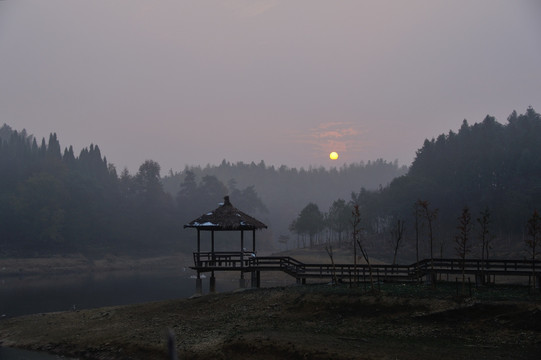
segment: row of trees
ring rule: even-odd
[[[467,204],[472,214],[479,214],[490,208],[491,231],[493,252],[511,252],[521,248],[527,233],[523,223],[541,202],[541,116],[530,108],[523,114],[512,113],[504,126],[488,115],[481,123],[470,125],[465,120],[457,134],[452,132],[424,142],[408,172],[397,164],[381,160],[344,166],[338,169],[296,169],[268,167],[264,164],[223,163],[218,166],[192,167],[160,178],[160,164],[150,160],[143,163],[134,176],[125,170],[119,175],[94,144],[76,156],[71,146],[63,151],[55,134],[38,142],[24,131],[17,132],[5,125],[0,130],[0,255],[22,255],[76,251],[152,251],[191,250],[191,243],[180,241],[182,224],[217,206],[224,195],[230,194],[234,205],[266,222],[275,234],[286,234],[289,229],[313,245],[329,241],[340,243],[350,238],[351,204],[357,204],[362,218],[363,237],[368,247],[388,254],[395,252],[394,239],[400,237],[403,246],[404,260],[414,260],[418,253],[451,254],[456,226],[456,217]],[[431,206],[412,208],[419,198],[439,210],[430,217]],[[483,245],[479,251],[486,255],[490,245]],[[326,215],[320,211],[316,203],[328,208]],[[425,222],[420,221],[423,210]],[[416,239],[431,239],[425,242]]]
[[[365,240],[369,236],[361,225],[361,219],[360,206],[352,201],[347,203],[339,198],[331,207],[327,213],[321,212],[316,204],[310,202],[291,223],[290,230],[297,234],[298,247],[302,247],[298,240],[303,239],[303,247],[307,247],[306,236],[310,240],[309,247],[324,246],[334,265],[333,246],[344,247],[353,250],[353,263],[357,263],[357,249],[359,249],[363,259],[368,264],[371,277],[370,257],[367,252],[378,251],[377,246],[368,247]],[[467,205],[456,219],[454,237],[454,252],[451,256],[461,258],[462,276],[462,292],[465,292],[465,260],[471,256],[482,260],[481,266],[490,259],[492,243],[495,237],[491,230],[493,226],[489,209],[482,211],[474,221]],[[430,253],[422,254],[422,258],[428,258],[432,267],[434,257],[443,257],[443,248],[439,254],[434,254],[434,236],[432,228],[437,219],[438,209],[432,209],[427,201],[419,200],[413,204],[413,211],[415,238],[416,262],[420,261],[419,247],[420,239],[426,246]],[[541,254],[541,217],[536,209],[525,224],[527,235],[524,242],[526,255],[526,259],[532,260],[532,279],[535,279],[536,269],[534,262]],[[398,218],[389,228],[390,241],[385,246],[384,253],[392,253],[392,264],[397,264],[397,256],[405,237],[405,221]],[[343,232],[348,234],[346,241],[342,241],[341,235],[332,236]],[[327,230],[325,239],[320,242],[314,240],[322,240],[316,235],[320,235]],[[488,281],[484,277],[481,281]],[[427,229],[423,234],[422,229]]]
[[[372,252],[395,262],[399,246],[403,247],[403,261],[415,261],[421,257],[446,256],[456,256],[468,250],[456,244],[457,215],[478,214],[469,226],[475,226],[477,245],[472,251],[480,258],[488,258],[491,251],[496,256],[521,256],[528,233],[526,226],[527,220],[541,203],[541,188],[538,183],[541,176],[541,116],[529,107],[525,114],[519,115],[515,112],[510,115],[506,126],[498,123],[488,115],[481,123],[470,125],[465,120],[458,133],[450,132],[435,139],[425,141],[408,173],[393,180],[390,185],[375,191],[364,189],[352,193],[349,204],[339,198],[332,205],[343,210],[330,209],[327,213],[320,212],[315,203],[308,204],[291,223],[290,230],[301,238],[308,237],[312,246],[324,237],[324,242],[335,241],[343,231],[343,226],[351,221],[352,206],[358,205],[362,218],[363,236]],[[339,219],[335,218],[336,213],[344,214]],[[352,227],[346,225],[346,232],[352,231]],[[469,213],[462,214],[466,206]]]
[[[321,201],[330,201],[331,196],[345,192],[351,182],[366,184],[375,188],[406,172],[398,164],[379,160],[372,162],[355,164],[327,170],[320,168],[298,169],[267,167],[264,163],[252,164],[222,162],[219,166],[193,167],[161,177],[160,164],[151,160],[145,161],[133,176],[126,168],[118,174],[116,169],[102,154],[97,144],[83,149],[77,156],[71,146],[62,150],[56,134],[51,134],[47,142],[44,138],[39,142],[24,130],[17,132],[5,124],[0,130],[0,256],[26,256],[78,252],[102,254],[108,252],[137,253],[180,251],[193,249],[190,240],[179,240],[189,236],[182,232],[182,225],[218,206],[223,196],[229,194],[236,207],[255,216],[269,225],[272,230],[263,233],[262,244],[274,234],[287,234],[288,218],[298,205],[314,193],[324,194]]]
[[[322,244],[337,242],[339,247],[341,247],[344,234],[346,241],[351,231],[350,225],[351,221],[352,208],[351,204],[342,199],[337,199],[330,207],[327,213],[322,212],[316,203],[310,203],[303,208],[297,217],[289,224],[289,230],[297,235],[297,247],[305,247],[309,245],[311,247]],[[326,228],[326,238],[322,240],[321,235]],[[308,244],[306,243],[306,236],[308,239]]]
[[[62,152],[56,134],[51,134],[47,143],[44,138],[39,146],[35,138],[23,131],[18,132],[5,125],[0,130],[0,237],[0,256],[31,256],[81,252],[89,255],[109,253],[137,254],[168,253],[172,251],[192,251],[192,241],[183,240],[182,225],[205,212],[216,207],[219,200],[229,192],[243,199],[242,205],[249,209],[266,209],[252,186],[242,189],[236,187],[232,179],[229,189],[214,176],[206,176],[198,183],[189,175],[175,197],[164,191],[158,162],[150,160],[144,162],[134,176],[125,169],[119,176],[115,167],[107,162],[96,145],[85,148],[76,157],[71,146]]]
[[[408,169],[404,166],[399,166],[397,162],[388,162],[378,158],[378,160],[351,164],[329,169],[319,168],[298,169],[285,166],[276,167],[266,165],[264,161],[257,163],[231,163],[224,160],[221,164],[214,166],[208,165],[204,167],[199,166],[187,167],[181,172],[169,172],[162,180],[166,191],[173,195],[177,193],[179,186],[185,182],[202,181],[207,176],[212,176],[216,178],[230,189],[251,187],[256,190],[268,211],[264,211],[260,208],[255,209],[245,208],[242,203],[242,197],[250,194],[230,194],[232,203],[242,210],[253,214],[269,225],[272,232],[276,234],[288,234],[288,227],[293,217],[297,215],[297,211],[316,197],[317,203],[326,207],[331,205],[336,198],[348,198],[352,189],[357,189],[361,186],[371,190],[376,190],[387,185],[396,177],[405,174]],[[230,180],[235,178],[234,185]]]

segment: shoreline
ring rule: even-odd
[[[0,277],[18,277],[22,276],[26,277],[56,275],[66,275],[82,273],[99,273],[125,271],[153,271],[157,270],[170,271],[182,270],[190,265],[193,260],[188,254],[178,253],[173,255],[150,257],[146,258],[142,257],[135,257],[107,255],[102,258],[96,259],[92,259],[80,254],[34,258],[8,258],[0,259]]]

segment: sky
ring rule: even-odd
[[[222,160],[292,167],[328,167],[379,159],[410,165],[425,139],[458,130],[464,118],[472,125],[490,114],[503,124],[513,110],[523,114],[529,106],[541,113],[541,1],[535,0],[350,0],[225,0],[221,1],[141,0],[8,0],[0,2],[0,127],[4,122],[16,130],[25,129],[39,139],[56,132],[63,148],[72,144],[76,153],[94,143],[111,164],[134,173],[146,159],[160,163],[163,173],[183,170],[186,165],[218,165]],[[329,160],[331,150],[339,153],[339,160]]]

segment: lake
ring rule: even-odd
[[[35,277],[10,277],[0,278],[0,325],[3,318],[43,312],[69,311],[107,306],[122,305],[153,301],[191,297],[195,291],[195,280],[189,277],[194,274],[190,270],[184,271],[178,272],[162,272],[158,271],[146,273],[134,272],[86,273],[82,274]],[[60,358],[53,355],[4,348],[0,348],[0,360],[51,360]],[[234,290],[239,281],[220,281],[216,283],[218,292]],[[208,278],[204,278],[203,283],[203,288],[206,293],[209,289]]]

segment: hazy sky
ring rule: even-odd
[[[148,158],[161,164],[163,176],[169,169],[182,170],[185,165],[219,164],[223,159],[294,167],[331,166],[380,158],[409,165],[424,140],[459,128],[463,119],[475,124],[491,113],[503,124],[513,109],[522,114],[529,105],[541,112],[541,0],[363,1],[273,0],[176,1],[126,0],[9,0],[0,2],[0,127],[4,122],[18,130],[25,128],[40,139],[56,131],[63,147],[73,145],[77,153],[94,142],[119,170],[127,166],[132,173]],[[334,149],[341,157],[332,163],[327,155]]]

